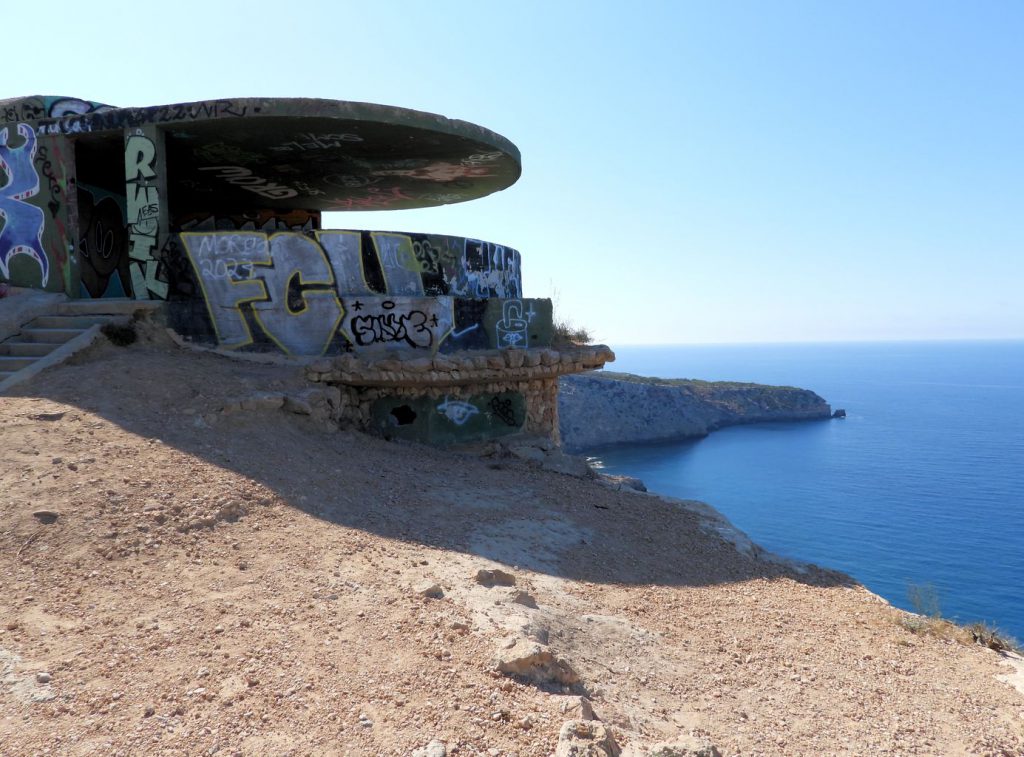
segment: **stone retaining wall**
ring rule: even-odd
[[[335,388],[340,394],[333,416],[340,424],[394,438],[446,445],[476,441],[515,434],[540,435],[558,442],[558,376],[594,369],[615,357],[604,345],[560,349],[521,349],[480,351],[408,360],[382,358],[377,360],[351,355],[315,361],[306,369],[309,380]]]

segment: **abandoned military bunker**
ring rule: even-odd
[[[0,283],[64,295],[51,310],[22,325],[0,345],[0,387],[105,313],[144,311],[184,343],[234,353],[275,353],[305,359],[308,378],[328,389],[330,421],[387,436],[443,445],[523,434],[558,439],[557,377],[596,368],[614,358],[604,346],[553,344],[552,301],[523,297],[520,252],[485,240],[403,231],[329,230],[321,226],[322,212],[423,208],[477,199],[511,186],[521,175],[520,151],[506,138],[474,124],[401,108],[318,99],[236,99],[124,109],[76,98],[39,96],[0,101]]]

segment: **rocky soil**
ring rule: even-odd
[[[181,349],[157,339],[122,348],[104,344],[0,398],[0,750],[3,755],[612,755],[1023,754],[1024,695],[999,678],[1013,672],[1006,659],[988,649],[911,633],[898,622],[901,614],[841,574],[780,562],[748,543],[704,505],[666,500],[547,469],[581,470],[554,453],[514,455],[503,448],[448,452],[328,431],[311,417],[245,399],[262,392],[299,393],[308,388],[298,367],[246,364]]]
[[[631,374],[603,371],[561,377],[558,403],[562,441],[567,450],[576,451],[614,444],[694,438],[726,426],[760,422],[826,419],[833,413],[827,402],[813,391],[796,388],[732,382],[713,382],[685,379],[665,379],[641,377]]]

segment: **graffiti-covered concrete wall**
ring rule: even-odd
[[[161,235],[166,241],[167,216],[166,161],[163,135],[154,125],[127,129],[125,133],[125,152],[124,159],[126,191],[126,214],[129,268],[133,293],[140,298],[167,299],[168,283],[157,276],[160,266]]]
[[[191,231],[178,234],[178,244],[187,262],[182,278],[171,285],[184,294],[169,305],[173,326],[183,334],[227,348],[283,352],[296,355],[397,352],[426,354],[469,349],[541,346],[551,343],[551,301],[522,298],[520,254],[514,249],[478,240],[439,235],[341,230],[307,231]]]
[[[550,419],[539,418],[535,409],[542,406],[540,399],[550,394],[553,385],[536,382],[504,382],[481,387],[457,387],[446,390],[434,389],[423,390],[403,389],[388,392],[365,390],[360,398],[369,408],[358,408],[369,415],[368,428],[386,437],[446,445],[496,438],[527,431],[548,436]]]
[[[516,250],[482,241],[449,236],[370,231],[326,230],[307,233],[276,233],[215,231],[185,232],[180,235],[183,247],[200,281],[217,276],[213,269],[235,271],[239,267],[263,266],[329,268],[335,273],[339,293],[355,295],[380,293],[414,296],[450,295],[467,298],[522,297],[520,255]]]
[[[518,150],[505,138],[470,123],[395,107],[317,99],[285,98],[225,99],[147,107],[122,108],[73,97],[32,96],[0,101],[0,281],[66,293],[71,297],[129,296],[142,299],[178,300],[195,281],[189,278],[176,233],[198,231],[189,225],[199,217],[217,218],[216,231],[249,231],[247,221],[226,227],[224,219],[264,217],[252,230],[318,230],[322,211],[418,208],[471,200],[505,188],[521,173]],[[404,241],[380,239],[383,256],[417,255],[420,260],[424,294],[433,294],[444,274],[446,249],[425,250],[417,242],[407,251]],[[477,281],[461,281],[468,293],[440,292],[471,297]],[[294,214],[305,214],[314,224],[288,222]],[[283,225],[265,226],[266,217],[282,218]]]
[[[78,262],[76,254],[77,220],[77,198],[74,190],[76,179],[74,145],[71,139],[61,132],[51,132],[40,128],[39,119],[58,119],[110,109],[103,104],[69,97],[36,97],[0,101],[0,281],[7,281],[16,285],[53,291],[70,291],[78,282]]]
[[[73,275],[73,246],[68,243],[68,232],[71,227],[68,187],[72,182],[73,161],[65,158],[71,146],[64,137],[39,137],[30,125],[18,122],[0,127],[0,279],[9,281],[17,285],[55,291],[63,291]]]

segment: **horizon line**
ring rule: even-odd
[[[910,338],[880,338],[786,340],[698,342],[626,342],[616,341],[608,343],[628,347],[700,347],[723,346],[766,346],[799,345],[874,344],[901,344],[987,342],[1024,342],[1024,336],[1014,336],[1012,337],[958,337]]]

